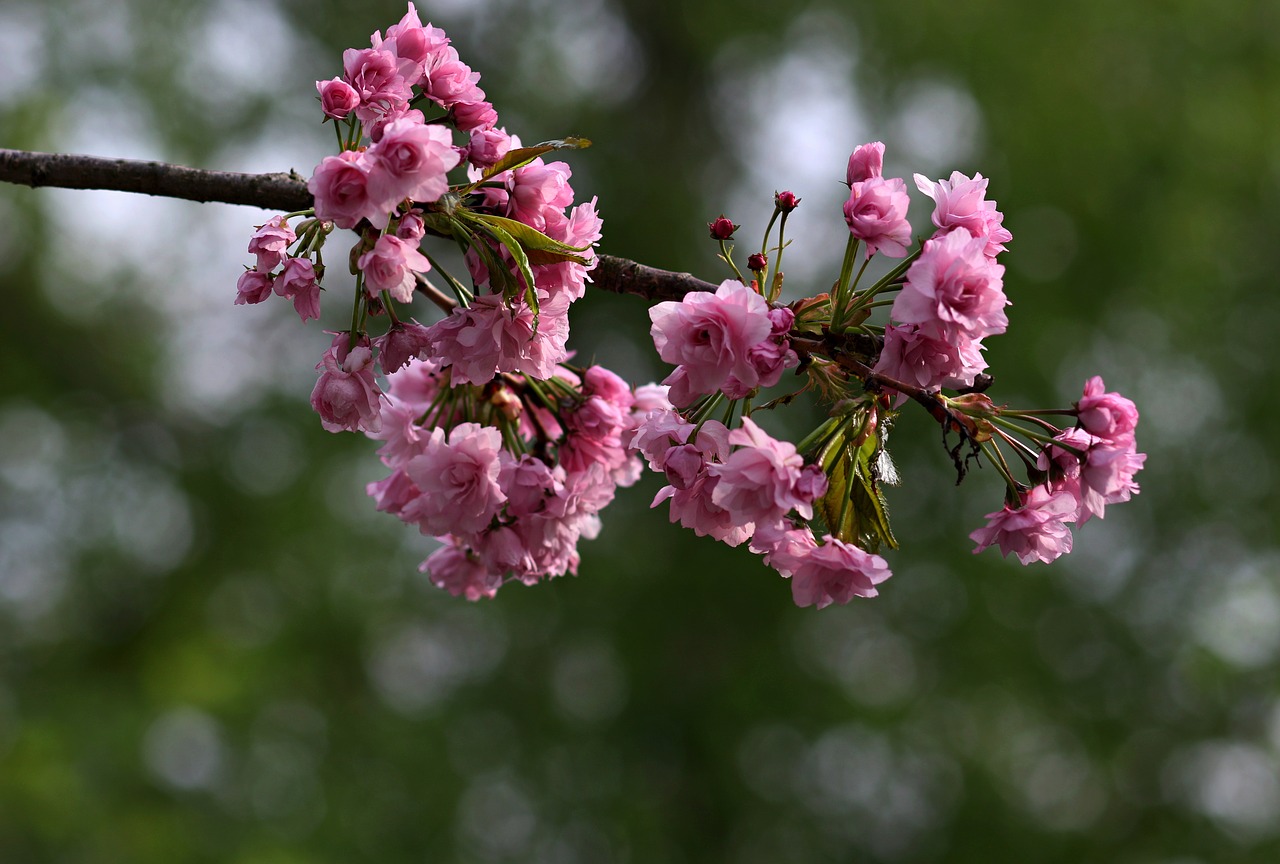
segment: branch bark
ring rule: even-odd
[[[26,186],[123,191],[185,200],[255,206],[268,210],[291,212],[310,208],[314,203],[304,178],[292,171],[285,173],[255,174],[194,169],[168,163],[0,149],[0,181]],[[596,289],[639,296],[653,302],[679,299],[691,291],[715,291],[717,286],[686,273],[667,271],[614,256],[600,255],[589,275]]]

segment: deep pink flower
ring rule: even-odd
[[[425,80],[420,84],[428,97],[447,109],[458,102],[474,101],[483,101],[483,93],[476,85],[480,76],[458,58],[457,50],[450,46],[444,46],[432,54],[427,63],[425,71]]]
[[[406,118],[393,121],[383,128],[380,140],[367,152],[372,162],[369,172],[368,187],[369,198],[377,208],[390,212],[405,198],[428,204],[439,199],[448,189],[447,172],[460,162],[461,157],[453,147],[450,132],[441,126],[427,125]]]
[[[583,377],[582,392],[587,395],[600,396],[623,411],[630,411],[635,404],[636,399],[629,384],[619,376],[603,366],[593,365],[586,370]]]
[[[285,265],[275,283],[274,290],[279,295],[292,300],[296,311],[304,322],[309,319],[318,319],[320,315],[320,288],[313,262],[307,258],[294,257],[286,260]]]
[[[430,265],[427,259],[415,246],[391,234],[386,234],[379,237],[373,249],[360,256],[357,263],[364,275],[366,291],[375,298],[382,290],[388,291],[392,298],[402,303],[411,303],[416,285],[415,274],[430,271]]]
[[[707,224],[711,239],[722,240],[727,240],[731,239],[733,234],[740,226],[733,223],[732,220],[722,214]]]
[[[342,120],[360,105],[360,94],[346,82],[336,77],[327,81],[317,81],[316,86],[320,97],[322,110],[327,117],[337,120]]]
[[[288,247],[296,241],[296,235],[283,215],[274,217],[258,227],[249,242],[248,251],[256,256],[257,261],[255,269],[267,273],[279,266],[287,253]]]
[[[500,511],[507,498],[497,484],[503,452],[501,434],[497,428],[466,422],[453,427],[447,438],[442,427],[433,429],[420,454],[409,461],[404,469],[422,494],[404,509],[405,517],[417,522],[423,533],[436,536],[448,534],[465,535],[482,531]]]
[[[905,257],[911,238],[911,228],[906,216],[910,201],[902,179],[876,177],[852,184],[850,195],[843,208],[847,224],[853,236],[865,244],[867,257],[879,251],[891,257]]]
[[[1037,560],[1047,563],[1072,550],[1072,536],[1066,522],[1073,520],[1077,511],[1077,503],[1071,494],[1066,490],[1052,491],[1045,485],[1037,485],[1024,495],[1020,508],[1013,509],[1006,504],[1001,510],[987,514],[988,525],[969,534],[977,545],[974,552],[979,553],[994,543],[998,545],[1005,558],[1012,552],[1025,565]]]
[[[1093,376],[1085,384],[1082,398],[1076,404],[1080,425],[1092,435],[1111,441],[1122,442],[1132,438],[1140,415],[1134,403],[1117,392],[1106,392],[1103,380],[1100,376]]]
[[[385,227],[387,220],[386,213],[380,214],[371,206],[368,191],[368,174],[371,164],[365,153],[353,151],[345,151],[339,155],[326,157],[317,167],[307,185],[315,200],[316,218],[331,221],[340,228],[353,228],[362,218],[368,218],[377,228]]]
[[[347,334],[339,334],[316,368],[323,370],[311,395],[312,408],[320,415],[323,428],[330,432],[363,430],[373,432],[380,430],[380,392],[375,381],[371,349],[365,343],[346,351]]]
[[[1003,309],[1009,303],[1002,289],[1003,266],[983,254],[984,241],[962,229],[926,241],[919,259],[912,263],[904,286],[893,304],[891,314],[897,321],[925,326],[936,324],[947,341],[963,334],[971,340],[1005,332],[1008,321]]]
[[[548,231],[548,220],[558,216],[563,218],[563,211],[573,201],[573,191],[569,183],[571,170],[565,162],[544,163],[539,157],[529,164],[513,170],[507,184],[508,191],[507,216],[542,231]]]
[[[273,278],[270,273],[254,270],[246,270],[239,278],[237,284],[237,295],[234,301],[234,305],[256,304],[262,302],[272,295],[273,283]]]
[[[978,173],[971,179],[956,170],[949,179],[933,182],[921,174],[914,175],[917,188],[936,202],[931,221],[940,229],[946,231],[962,227],[975,237],[983,238],[985,255],[992,257],[1006,250],[1004,244],[1011,240],[1011,233],[1002,227],[1003,214],[996,210],[997,202],[985,200],[988,179]]]
[[[751,361],[750,350],[770,335],[773,326],[766,301],[758,294],[736,280],[725,280],[715,293],[691,292],[680,302],[662,302],[650,308],[651,334],[660,357],[666,362],[679,364],[685,369],[688,387],[695,393],[705,394],[717,391],[732,374],[748,389],[759,383],[759,374]]]
[[[883,161],[885,146],[882,142],[877,141],[861,145],[854,150],[849,159],[846,176],[846,185],[851,187],[856,183],[882,177]]]

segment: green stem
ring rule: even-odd
[[[739,281],[745,285],[750,283],[743,276],[741,272],[731,258],[730,251],[724,240],[719,240],[722,258],[731,268]]]

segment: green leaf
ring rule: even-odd
[[[480,228],[509,251],[524,282],[524,295],[527,303],[534,313],[534,329],[536,333],[539,310],[539,306],[534,279],[530,266],[529,260],[519,242],[499,225],[483,219],[477,219]]]
[[[476,214],[468,213],[466,217],[472,221],[499,228],[514,238],[527,253],[531,263],[536,264],[558,263],[562,261],[571,261],[585,265],[591,263],[588,258],[575,254],[590,249],[590,246],[575,247],[555,240],[530,226],[516,220],[489,214]]]
[[[503,158],[483,172],[482,181],[508,170],[520,167],[529,163],[540,156],[550,151],[562,149],[586,149],[592,143],[589,139],[572,136],[567,138],[543,142],[534,146],[519,148],[508,152]]]
[[[852,437],[836,436],[821,455],[821,464],[828,477],[828,489],[823,498],[815,502],[815,510],[833,536],[875,554],[883,543],[891,548],[899,548],[890,526],[886,506],[873,468],[881,447],[878,434],[869,435],[861,445],[851,443],[866,430],[865,409],[859,409],[863,416],[850,426],[858,431]]]

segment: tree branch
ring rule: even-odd
[[[254,206],[269,210],[291,212],[310,208],[314,202],[303,178],[295,172],[263,174],[203,170],[156,162],[0,149],[0,181],[33,187],[112,190],[202,202],[213,202]],[[598,255],[596,266],[588,273],[595,288],[620,294],[632,294],[652,301],[677,300],[692,291],[715,291],[717,286],[686,273],[666,271],[614,256]]]

